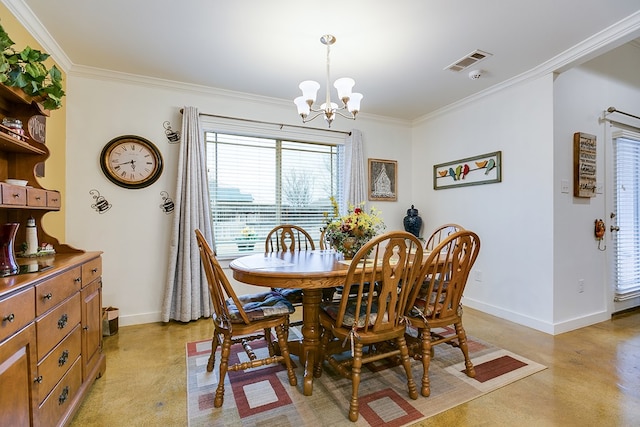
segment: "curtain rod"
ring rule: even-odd
[[[272,122],[261,121],[250,119],[241,118],[226,116],[217,115],[208,113],[198,113],[205,116],[226,119],[248,122],[263,124],[279,126],[281,130],[284,126],[288,127],[297,128],[308,130],[311,130],[329,132],[351,135],[351,131],[343,131],[328,129],[317,128],[307,127],[296,125],[285,124]],[[183,113],[183,109],[180,109],[180,113]]]
[[[614,107],[609,107],[606,111],[609,113],[617,113],[625,115],[636,119],[640,120],[640,117],[635,115],[618,110]]]

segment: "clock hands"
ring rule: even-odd
[[[125,162],[117,164],[117,166],[125,165],[127,164],[131,164],[131,169],[135,171],[135,160],[132,159],[132,160]]]

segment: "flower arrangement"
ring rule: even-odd
[[[328,213],[324,213],[326,225],[323,230],[325,233],[325,238],[331,245],[336,250],[343,253],[347,259],[352,258],[358,250],[379,232],[385,228],[385,224],[379,215],[379,211],[373,206],[369,212],[364,211],[364,201],[357,206],[349,205],[347,214],[339,217],[339,210],[335,198],[331,197],[331,201],[333,208],[333,213],[331,218]]]

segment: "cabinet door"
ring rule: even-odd
[[[30,426],[33,422],[31,384],[34,380],[33,375],[36,371],[37,356],[35,348],[36,344],[35,325],[32,323],[0,345],[0,426]]]
[[[82,304],[82,348],[83,370],[83,381],[89,380],[87,377],[100,358],[102,345],[102,317],[101,308],[102,304],[101,300],[102,284],[101,279],[99,278],[81,290]]]

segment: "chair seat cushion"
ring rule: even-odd
[[[356,300],[350,300],[347,305],[343,319],[343,326],[348,327],[352,327],[356,320]],[[320,308],[333,319],[336,320],[339,312],[340,306],[339,302],[333,303],[321,303]],[[357,325],[358,329],[364,327],[367,321],[366,317],[366,302],[364,302],[360,308],[360,312],[358,316]],[[377,319],[378,313],[378,309],[377,304],[374,303],[371,308],[371,312],[368,321],[368,325],[373,325]],[[387,315],[385,312],[385,321]]]
[[[279,293],[274,291],[264,293],[241,295],[238,299],[247,315],[250,321],[256,321],[272,317],[286,315],[294,313],[295,309],[291,303]],[[243,323],[243,320],[239,313],[238,309],[231,298],[226,301],[232,323]]]
[[[436,314],[441,311],[442,307],[442,303],[434,304],[433,301],[427,304],[427,301],[424,299],[415,299],[414,305],[410,311],[409,315],[413,317],[428,317],[434,315],[434,309]]]
[[[280,294],[293,304],[300,304],[302,301],[302,297],[303,293],[302,289],[279,288],[277,288],[274,290]]]

